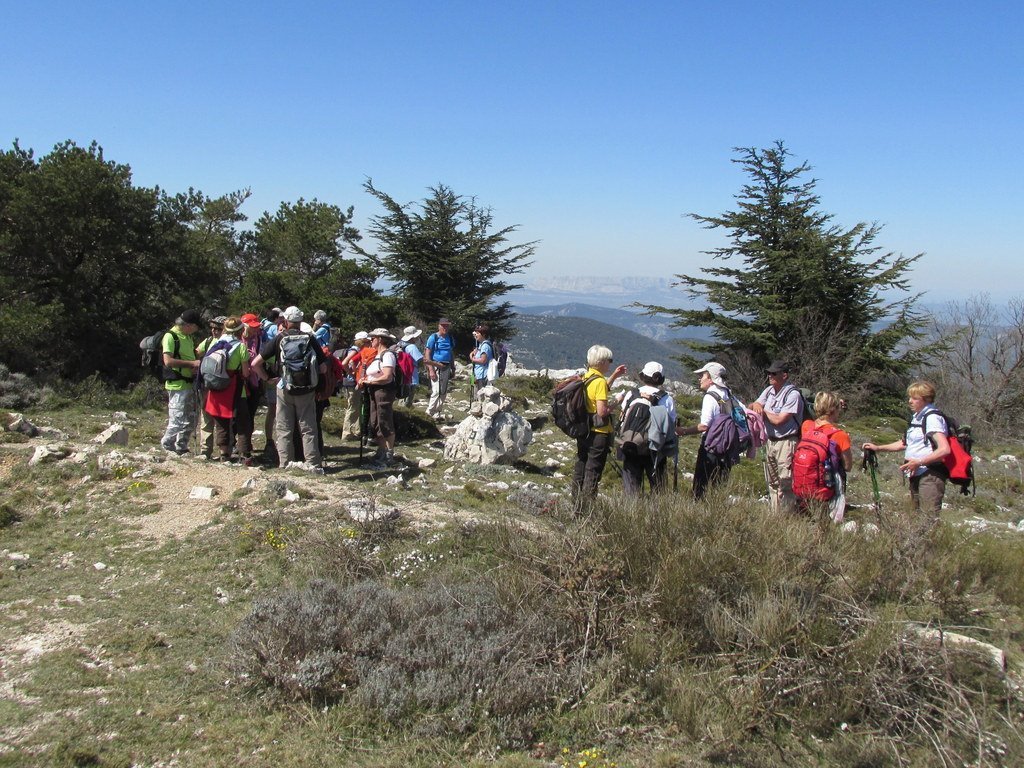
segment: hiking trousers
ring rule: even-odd
[[[189,440],[195,428],[197,419],[195,390],[191,388],[180,390],[168,390],[168,424],[161,442],[163,448],[181,453],[187,451]]]
[[[707,451],[704,444],[704,434],[699,447],[694,471],[693,490],[693,495],[696,500],[701,500],[709,488],[722,484],[727,480],[731,471],[731,465],[721,461]]]
[[[792,470],[792,462],[799,435],[774,440],[770,439],[766,444],[766,453],[767,475],[771,505],[773,510],[784,509],[794,513],[798,508],[796,497],[793,491]]]
[[[598,487],[612,443],[612,434],[591,431],[586,437],[577,439],[577,456],[571,486],[571,496],[577,508],[590,503],[596,498]]]
[[[910,478],[909,482],[912,504],[915,511],[922,511],[936,521],[939,518],[946,485],[946,478],[944,474],[929,468],[923,473],[914,477]]]
[[[655,458],[649,455],[640,457],[624,453],[621,460],[623,487],[624,495],[638,495],[642,492],[644,479],[646,478],[651,492],[657,492],[663,490],[665,483],[665,473],[666,461],[662,457],[655,465]]]
[[[363,391],[352,387],[346,387],[342,389],[345,400],[345,409],[342,421],[342,430],[341,439],[359,438],[361,434],[360,416],[362,403]]]
[[[321,456],[318,448],[316,407],[314,391],[297,395],[278,388],[274,441],[278,451],[279,466],[283,468],[296,459],[292,436],[300,432],[305,462],[317,466],[321,465]]]
[[[431,393],[426,412],[429,415],[436,418],[443,415],[443,408],[446,398],[450,381],[453,371],[453,365],[450,363],[436,369],[436,379],[431,379]]]

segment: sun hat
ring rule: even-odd
[[[294,323],[301,323],[304,318],[304,313],[297,306],[290,306],[284,310],[284,317],[287,322]]]
[[[709,362],[699,369],[692,372],[696,374],[707,372],[715,385],[722,387],[726,386],[724,382],[724,375],[726,371],[725,367],[719,363],[715,362]]]
[[[223,326],[228,317],[221,315],[217,315],[219,316],[212,317],[209,322],[212,325]]]
[[[391,333],[391,332],[384,328],[376,328],[368,333],[368,337],[372,338],[376,337],[389,339],[394,342],[395,338]]]
[[[253,328],[260,328],[261,326],[260,321],[256,314],[252,313],[246,313],[240,317],[241,322]]]
[[[225,334],[235,335],[241,332],[243,328],[243,322],[237,317],[232,316],[226,319],[223,325],[223,329]]]
[[[413,325],[411,325],[404,328],[402,339],[404,341],[410,341],[418,337],[422,334],[422,330]]]
[[[653,377],[664,372],[663,366],[659,363],[655,361],[648,361],[639,372],[648,377]]]

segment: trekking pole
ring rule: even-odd
[[[864,449],[862,456],[862,472],[868,470],[870,474],[872,485],[874,504],[874,508],[876,512],[880,511],[880,494],[876,471],[877,469],[877,459],[876,452],[871,449]]]

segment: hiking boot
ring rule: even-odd
[[[242,463],[244,467],[251,467],[255,466],[255,459],[251,456],[243,456],[242,459]]]

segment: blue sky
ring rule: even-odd
[[[1018,148],[1024,128],[1024,10],[1012,2],[639,2],[383,2],[25,3],[0,0],[5,29],[0,54],[0,139],[45,153],[60,140],[99,141],[109,158],[132,166],[136,183],[180,192],[192,186],[212,196],[248,186],[253,193],[244,210],[251,219],[300,197],[355,207],[358,227],[380,210],[360,186],[366,178],[401,202],[421,199],[438,182],[493,208],[496,226],[519,225],[516,241],[539,240],[536,262],[526,276],[695,273],[710,260],[699,251],[722,243],[722,235],[702,229],[684,213],[716,214],[730,208],[744,177],[731,161],[733,146],[762,147],[782,138],[797,158],[813,164],[823,208],[845,226],[864,220],[885,223],[879,244],[906,255],[925,251],[913,281],[933,299],[986,290],[1000,300],[1017,294],[1024,279],[1024,261],[1018,229],[1024,217],[1024,156]]]

